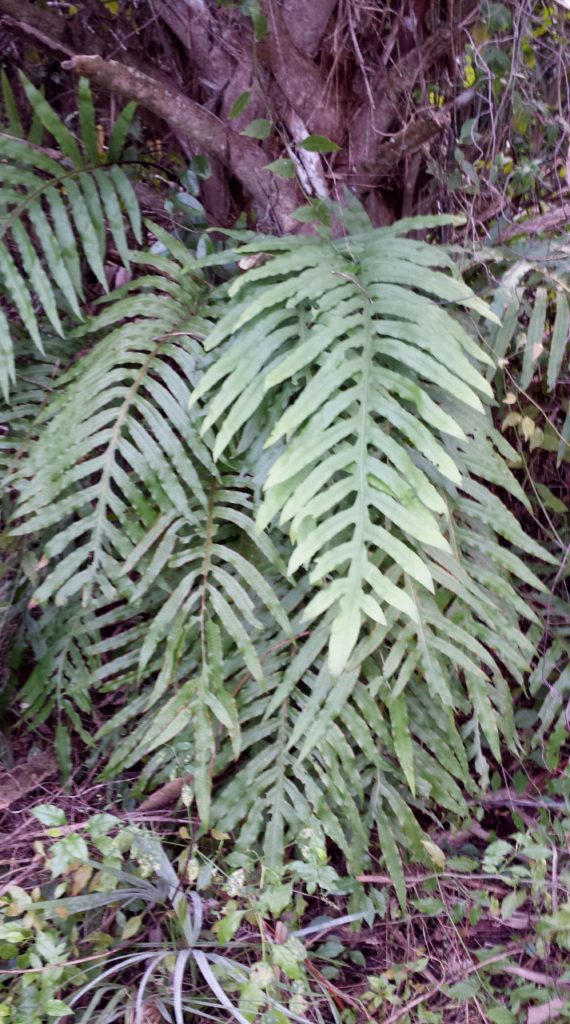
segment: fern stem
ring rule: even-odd
[[[357,558],[349,568],[349,578],[357,583],[361,577],[361,566],[362,550],[365,544],[366,527],[369,522],[367,464],[369,428],[370,372],[373,355],[371,345],[370,316],[370,305],[367,297],[363,308],[364,328],[364,335],[362,349],[362,363],[360,417],[360,427],[358,433],[356,460],[357,487],[355,507],[356,515],[353,543]],[[359,283],[349,275],[346,275],[359,287]]]
[[[204,546],[204,557],[202,565],[202,584],[201,593],[200,616],[201,649],[202,653],[203,669],[205,669],[207,662],[207,650],[205,629],[206,617],[206,605],[207,581],[210,567],[213,532],[214,512],[215,497],[217,486],[217,482],[213,478],[208,501],[207,526],[206,535]]]

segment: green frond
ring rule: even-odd
[[[53,330],[63,337],[62,317],[69,313],[81,321],[83,298],[83,263],[88,267],[104,290],[108,288],[105,266],[108,229],[124,266],[129,268],[129,249],[125,223],[129,226],[136,240],[141,241],[141,219],[135,192],[125,173],[117,163],[121,155],[119,145],[115,146],[106,163],[98,151],[95,112],[88,81],[81,79],[79,85],[79,115],[81,141],[77,140],[36,87],[22,75],[22,85],[34,116],[57,148],[46,148],[24,135],[9,82],[4,75],[3,90],[6,125],[0,143],[0,285],[2,296],[21,322],[39,350],[43,351],[41,316],[45,314]],[[9,318],[2,314],[0,321],[0,387],[5,397],[15,380],[14,342]]]
[[[140,317],[140,299],[137,295],[121,303],[122,324],[104,338],[58,382],[58,390],[49,406],[49,418],[20,475],[17,535],[52,531],[44,551],[51,568],[36,597],[41,602],[53,597],[61,605],[80,592],[84,606],[90,602],[94,586],[110,595],[122,593],[121,568],[151,527],[172,510],[188,525],[194,522],[196,505],[205,507],[207,499],[197,466],[210,471],[212,464],[206,447],[196,438],[188,437],[186,408],[191,391],[191,376],[199,352],[191,335],[193,310],[192,296],[180,287],[177,301],[169,295],[160,298],[161,280],[153,280],[155,295],[150,316]],[[58,442],[63,436],[70,440],[64,449]]]
[[[379,235],[375,246],[370,235],[342,243],[292,242],[273,258],[235,281],[229,289],[238,304],[217,323],[206,344],[208,351],[225,342],[223,352],[205,374],[192,401],[217,388],[209,403],[203,429],[217,428],[214,457],[221,457],[245,422],[257,412],[265,395],[289,384],[293,396],[270,433],[266,446],[281,446],[265,480],[265,500],[258,515],[261,528],[278,518],[281,525],[287,524],[294,547],[288,570],[292,574],[305,567],[317,592],[304,613],[308,622],[333,607],[328,658],[333,676],[343,673],[366,622],[383,623],[387,604],[417,620],[417,606],[406,587],[394,583],[385,571],[393,563],[428,591],[435,589],[425,554],[425,546],[449,552],[447,509],[437,491],[441,478],[456,486],[462,483],[461,462],[454,440],[468,448],[466,437],[476,415],[483,426],[486,418],[479,395],[489,396],[489,387],[473,362],[487,359],[445,307],[456,302],[485,315],[488,310],[460,280],[438,268],[451,266],[448,258],[422,243]]]
[[[567,258],[568,238],[563,235],[554,240],[545,239],[521,241],[496,249],[482,250],[477,258],[493,263],[493,279],[500,281],[492,297],[492,308],[500,318],[500,324],[492,327],[488,333],[489,346],[493,357],[493,365],[487,373],[491,380],[506,358],[509,362],[522,347],[522,365],[516,384],[523,390],[527,390],[533,377],[541,378],[550,392],[559,382],[568,358],[570,306],[568,298],[570,289]]]

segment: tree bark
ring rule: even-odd
[[[315,57],[325,34],[326,29],[338,0],[313,0],[309,2],[305,0],[286,0],[284,7],[284,18],[290,38],[298,51],[311,59]]]
[[[277,0],[260,0],[260,5],[267,19],[268,29],[266,37],[257,45],[260,59],[268,67],[291,107],[302,120],[309,132],[322,134],[336,142],[340,142],[342,118],[335,96],[329,93],[326,79],[315,63],[297,50],[290,36]]]
[[[428,12],[436,7],[425,0],[404,0],[389,16],[370,4],[354,17],[352,7],[335,0],[258,0],[267,22],[267,33],[256,42],[251,18],[234,6],[226,7],[201,0],[153,0],[152,7],[139,0],[133,15],[135,29],[121,27],[96,0],[81,0],[81,13],[70,19],[25,0],[0,0],[0,14],[17,33],[33,38],[55,53],[71,56],[65,67],[84,75],[113,94],[133,100],[168,123],[185,154],[204,153],[211,158],[216,173],[203,189],[211,219],[235,215],[235,179],[253,199],[260,228],[279,231],[300,230],[291,213],[303,201],[301,185],[264,170],[269,161],[290,155],[312,165],[311,184],[302,186],[311,194],[338,196],[346,184],[363,199],[375,222],[389,223],[401,208],[402,162],[420,153],[447,123],[448,111],[429,107],[425,96],[422,110],[411,97],[415,86],[425,87],[426,77],[455,51],[464,25],[480,11],[480,0],[454,0],[444,7],[450,19],[424,40]],[[306,134],[324,135],[340,145],[342,150],[324,159],[317,153],[306,154],[299,145]],[[257,141],[240,133],[255,118],[269,119],[275,128],[267,140]],[[235,120],[228,117],[234,101],[246,91],[251,95],[246,109]],[[383,31],[366,38],[366,26],[383,25]],[[221,202],[211,201],[220,180]],[[423,158],[414,162],[420,176]],[[414,204],[408,187],[406,204]],[[108,58],[119,52],[120,62]]]

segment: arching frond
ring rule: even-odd
[[[459,820],[466,812],[465,792],[476,792],[472,764],[485,782],[503,741],[517,749],[510,688],[523,682],[534,657],[533,612],[519,587],[545,590],[531,563],[548,557],[522,529],[500,494],[528,503],[510,468],[518,456],[491,423],[485,356],[467,330],[470,312],[490,316],[486,306],[461,282],[447,253],[399,236],[397,227],[340,239],[248,239],[238,253],[264,253],[264,262],[227,285],[209,269],[237,262],[236,250],[199,260],[153,225],[165,253],[132,257],[141,275],[100,303],[98,314],[75,331],[76,343],[90,346],[53,385],[10,476],[18,495],[13,536],[36,547],[33,614],[43,658],[24,689],[31,717],[57,712],[81,728],[93,687],[111,702],[95,739],[107,750],[107,776],[140,766],[138,791],[174,776],[189,775],[201,820],[237,832],[240,849],[261,848],[267,865],[280,872],[286,847],[302,847],[302,829],[313,826],[343,851],[352,871],[366,869],[370,831],[375,831],[402,904],[406,896],[400,851],[426,859],[416,807],[440,806]]]
[[[20,121],[15,119],[15,106],[6,111],[7,124],[0,140],[0,288],[3,297],[14,311],[39,350],[43,351],[43,332],[39,317],[44,315],[56,333],[63,337],[62,319],[66,314],[82,319],[81,307],[84,300],[83,263],[87,266],[103,289],[108,289],[105,265],[108,231],[125,267],[129,266],[126,219],[137,241],[141,242],[141,221],[138,202],[129,178],[117,162],[120,156],[118,149],[110,161],[97,148],[95,114],[88,80],[80,80],[78,96],[81,138],[79,142],[38,90],[22,75],[22,84],[34,118],[50,138],[47,147],[25,138]],[[0,388],[6,397],[15,377],[15,356],[9,314],[0,312]],[[130,105],[130,118],[135,109]]]
[[[288,567],[291,574],[305,565],[317,590],[305,613],[308,621],[334,607],[330,638],[330,666],[336,676],[346,667],[365,621],[384,622],[386,604],[417,620],[417,604],[408,587],[393,583],[385,568],[393,563],[424,590],[435,591],[425,552],[426,547],[450,553],[448,507],[442,493],[463,483],[458,448],[474,411],[485,420],[480,395],[490,395],[489,387],[473,363],[488,360],[445,307],[453,302],[486,314],[486,308],[452,272],[451,260],[427,245],[380,232],[374,236],[333,244],[292,242],[289,248],[235,282],[230,289],[237,305],[220,320],[206,343],[209,351],[231,336],[232,342],[205,374],[192,400],[214,389],[203,429],[219,424],[213,455],[221,456],[247,417],[253,416],[265,392],[294,381],[294,398],[274,426],[266,445],[282,445],[265,481],[265,500],[258,515],[261,528],[279,516],[280,525],[288,525],[294,548]]]

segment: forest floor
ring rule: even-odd
[[[299,882],[270,885],[262,867],[239,869],[230,836],[215,830],[202,836],[191,810],[176,804],[176,788],[164,789],[150,810],[128,799],[129,778],[113,784],[98,782],[96,769],[63,787],[47,742],[43,752],[29,753],[29,741],[15,741],[13,766],[0,780],[0,957],[13,965],[0,975],[0,1019],[19,1022],[61,1019],[157,1023],[161,1019],[183,1021],[195,1014],[216,1020],[310,1021],[451,1024],[570,1021],[570,862],[567,761],[551,772],[518,761],[492,779],[488,793],[472,803],[472,817],[458,828],[435,818],[424,823],[432,844],[433,872],[408,864],[405,873],[407,905],[400,908],[390,877],[378,867],[378,872],[351,878],[341,858],[327,865],[336,869],[302,891]],[[203,951],[215,973],[192,966],[185,981],[178,966],[193,948]],[[152,863],[144,846],[150,836],[162,854]],[[191,918],[195,943],[189,942],[183,914]]]

